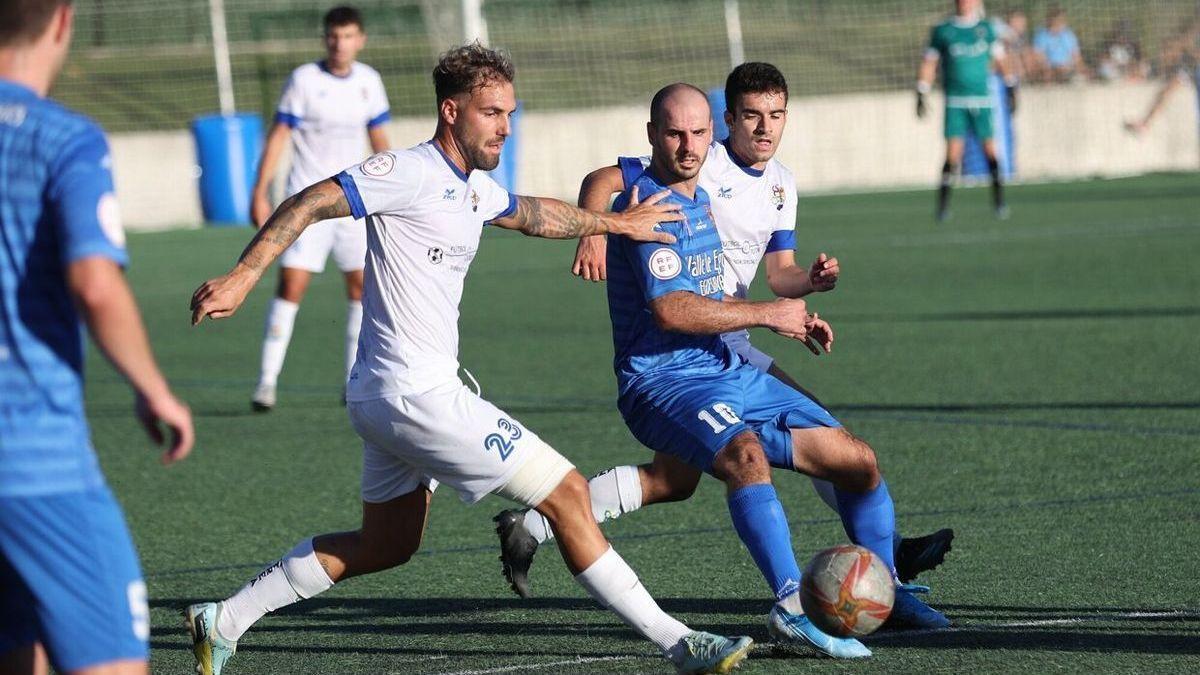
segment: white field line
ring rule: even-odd
[[[910,630],[877,634],[865,639],[870,642],[889,639],[901,639],[912,636],[945,633],[964,633],[1013,628],[1025,628],[1064,625],[1072,625],[1146,619],[1167,619],[1171,618],[1192,619],[1200,619],[1200,612],[1194,611],[1179,610],[1159,612],[1133,612],[1052,619],[1018,621],[993,624],[983,624],[954,627],[944,629]]]
[[[577,658],[550,662],[528,663],[478,670],[448,671],[437,675],[487,675],[499,673],[522,672],[567,665],[577,665],[601,662],[610,662],[646,658],[652,658],[648,655],[645,657],[630,655],[618,656]]]

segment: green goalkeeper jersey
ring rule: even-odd
[[[936,52],[939,58],[948,107],[987,107],[991,105],[988,84],[991,62],[998,37],[991,21],[975,20],[965,24],[960,18],[954,17],[932,28],[929,44],[929,53]]]

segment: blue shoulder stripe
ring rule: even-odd
[[[368,214],[354,179],[345,171],[343,171],[335,177],[336,182],[340,185],[346,197],[350,207],[352,216],[356,219],[362,219]]]

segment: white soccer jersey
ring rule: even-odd
[[[335,76],[321,62],[305,64],[295,69],[286,84],[274,119],[291,127],[293,152],[287,186],[288,195],[294,194],[310,185],[330,177],[347,166],[360,161],[368,154],[365,131],[390,119],[387,96],[379,73],[368,65],[354,62],[347,76]]]
[[[722,142],[713,144],[702,167],[698,183],[709,195],[713,216],[722,241],[725,259],[724,292],[742,299],[747,297],[749,286],[764,255],[769,252],[795,249],[795,228],[798,200],[795,180],[790,170],[774,159],[769,160],[761,171],[742,164]],[[639,158],[643,168],[650,166],[650,156]]]
[[[722,240],[725,257],[725,293],[744,299],[765,253],[781,250],[794,250],[797,201],[796,183],[792,173],[777,160],[771,159],[761,171],[741,164],[724,143],[716,143],[711,147],[700,177],[700,185],[708,192],[715,221]]]
[[[365,401],[424,392],[457,378],[459,340],[457,323],[465,276],[476,253],[484,223],[514,213],[517,200],[483,172],[461,173],[432,141],[408,149],[379,153],[335,177],[344,190],[354,218],[367,218],[367,250],[363,297],[363,318],[357,358],[347,385],[347,401]]]

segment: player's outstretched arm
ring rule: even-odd
[[[136,414],[153,441],[161,446],[165,439],[160,423],[170,430],[172,438],[162,457],[163,463],[168,464],[187,457],[195,440],[190,410],[172,394],[154,359],[136,303],[119,266],[107,257],[93,256],[79,259],[67,267],[67,282],[72,296],[81,313],[98,348],[130,384],[136,395]]]
[[[689,291],[676,291],[657,297],[650,302],[650,307],[657,324],[663,330],[682,333],[702,335],[712,335],[757,327],[766,327],[784,336],[803,341],[807,335],[808,315],[805,301],[800,299],[780,299],[770,302],[724,302],[707,298]]]
[[[586,176],[581,185],[578,203],[580,208],[592,211],[606,211],[613,194],[621,192],[623,184],[620,168],[614,165],[597,169]],[[603,235],[593,235],[580,238],[572,266],[572,274],[593,282],[606,280],[606,263],[607,241]]]
[[[660,203],[670,192],[663,191],[619,214],[583,210],[556,199],[521,196],[517,196],[517,208],[512,215],[490,221],[493,225],[519,231],[529,236],[559,239],[575,238],[599,234],[619,234],[641,242],[675,243],[675,237],[657,229],[659,223],[681,221],[683,217],[678,204]]]
[[[298,238],[305,228],[317,221],[351,215],[351,210],[341,186],[332,178],[318,182],[284,201],[244,250],[234,268],[224,276],[207,281],[196,290],[191,300],[192,324],[196,325],[206,317],[216,319],[228,317],[234,313],[271,263]]]
[[[766,254],[765,258],[768,286],[777,297],[792,298],[800,298],[814,292],[823,292],[833,290],[840,276],[840,266],[838,260],[821,253],[809,268],[805,269],[795,264],[794,250],[780,250]]]

